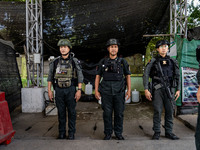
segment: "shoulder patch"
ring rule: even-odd
[[[78,58],[73,57],[73,61],[78,64],[80,64],[80,60],[76,59]]]
[[[82,69],[81,63],[80,60],[76,59],[78,58],[73,57],[72,59],[75,64],[76,68],[79,69],[77,68]]]

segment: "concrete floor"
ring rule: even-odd
[[[74,141],[62,140],[57,140],[56,138],[58,135],[58,125],[57,116],[49,116],[45,117],[44,113],[20,113],[20,109],[14,111],[11,115],[14,130],[16,130],[16,133],[10,144],[6,146],[4,145],[0,145],[0,150],[10,150],[14,149],[25,150],[42,150],[49,149],[47,150],[56,149],[72,149],[74,150],[79,149],[94,150],[107,149],[111,150],[118,149],[149,150],[195,150],[194,137],[194,130],[185,126],[183,122],[178,119],[174,118],[174,133],[181,138],[176,141],[170,140],[164,137],[164,128],[162,127],[161,137],[159,141],[155,141],[151,140],[153,133],[152,129],[153,121],[152,123],[153,112],[152,108],[151,103],[146,101],[137,105],[133,104],[127,104],[126,107],[124,117],[124,130],[123,134],[125,138],[125,141],[119,141],[115,139],[114,134],[112,140],[108,141],[104,141],[102,140],[104,136],[103,131],[102,109],[98,103],[94,102],[77,102],[77,115],[76,136]],[[162,120],[162,126],[164,123],[163,118]]]

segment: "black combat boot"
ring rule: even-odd
[[[175,135],[176,134],[171,133],[165,133],[165,137],[173,140],[178,140],[180,138]]]
[[[116,135],[116,139],[119,140],[125,140],[123,136],[121,135]]]
[[[111,134],[106,134],[103,140],[109,140],[113,137],[112,136]]]
[[[66,135],[64,134],[59,134],[58,138],[56,139],[66,139]]]
[[[152,140],[159,140],[160,136],[160,132],[155,132],[152,138]]]
[[[69,134],[67,138],[69,140],[74,140],[75,138],[74,134]]]

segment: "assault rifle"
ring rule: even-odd
[[[161,79],[161,84],[165,87],[166,93],[169,99],[172,99],[173,97],[171,93],[169,81],[168,77],[164,76],[161,66],[159,61],[156,63],[158,63],[158,67],[160,71],[161,75],[160,81]]]

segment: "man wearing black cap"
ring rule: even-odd
[[[113,128],[112,125],[112,113],[114,109],[114,132],[117,140],[124,140],[124,137],[122,136],[123,128],[123,114],[125,106],[125,96],[127,100],[128,99],[130,98],[131,90],[131,85],[129,65],[125,59],[117,57],[118,50],[120,44],[117,39],[109,39],[106,46],[109,53],[109,57],[105,58],[100,61],[97,69],[97,73],[95,81],[95,95],[96,99],[100,100],[101,97],[103,113],[104,127],[104,133],[105,135],[104,140],[110,140],[112,137]],[[101,77],[103,77],[103,79],[100,84],[100,81]],[[126,85],[127,83],[127,91],[125,94]]]
[[[160,130],[162,111],[164,105],[165,111],[165,137],[174,140],[180,139],[172,132],[173,126],[173,107],[175,102],[178,98],[180,95],[180,87],[181,83],[178,63],[177,62],[176,60],[167,56],[168,49],[170,45],[168,41],[164,40],[161,40],[156,43],[156,47],[159,54],[154,58],[146,65],[143,77],[143,81],[145,92],[145,97],[150,101],[154,100],[153,101],[154,114],[153,119],[153,126],[154,134],[152,138],[154,140],[159,140],[160,136]],[[149,77],[152,78],[152,85],[151,90],[149,90]],[[175,88],[177,89],[176,94],[175,92]]]

